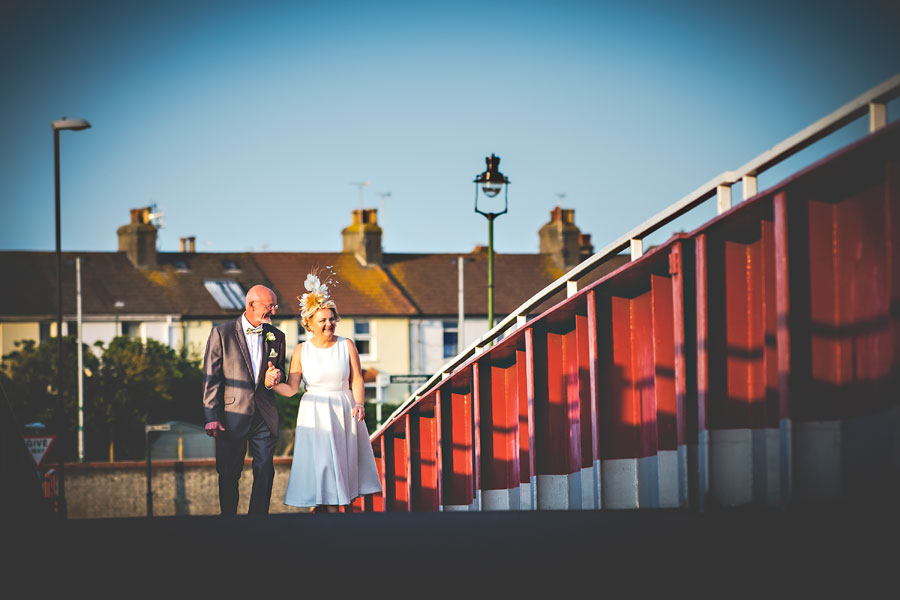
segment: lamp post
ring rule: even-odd
[[[485,171],[477,176],[474,181],[476,185],[475,204],[475,212],[484,215],[488,221],[488,329],[492,329],[494,325],[494,298],[493,259],[493,220],[508,211],[508,189],[509,179],[502,174],[498,169],[500,158],[493,154],[485,159],[487,167]],[[502,210],[500,210],[498,196],[502,193],[503,197]]]
[[[61,237],[60,214],[60,181],[59,134],[60,130],[71,130],[76,131],[89,128],[90,124],[82,119],[69,119],[64,117],[60,120],[52,121],[51,126],[53,131],[54,147],[55,201],[55,219],[57,278],[57,358],[56,389],[57,397],[61,402],[62,396],[62,312]],[[65,515],[64,478],[61,474],[59,495],[63,506],[60,511]],[[60,451],[60,472],[64,463],[63,452]]]

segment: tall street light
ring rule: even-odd
[[[90,124],[86,120],[80,119],[71,119],[64,117],[60,120],[52,121],[52,126],[54,142],[55,194],[56,246],[57,278],[57,361],[56,385],[57,399],[62,400],[62,284],[60,205],[60,181],[59,134],[60,130],[71,130],[76,131],[90,128]],[[60,489],[59,493],[64,502],[64,491]]]
[[[485,171],[477,176],[474,181],[476,185],[475,204],[475,212],[484,215],[488,221],[488,329],[492,329],[494,325],[494,289],[493,266],[493,220],[508,211],[508,188],[509,180],[498,169],[500,158],[493,154],[485,159],[487,167]],[[498,196],[502,193],[503,198],[501,211]]]

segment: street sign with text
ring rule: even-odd
[[[427,382],[431,375],[405,374],[407,375],[390,375],[390,383],[421,384]]]
[[[25,443],[37,467],[40,467],[50,448],[55,440],[55,436],[24,436]]]

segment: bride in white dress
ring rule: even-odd
[[[300,402],[295,433],[293,462],[284,501],[286,505],[301,507],[323,507],[328,512],[337,512],[339,506],[349,505],[359,496],[381,492],[382,488],[364,418],[364,385],[358,352],[352,340],[335,335],[336,323],[339,319],[334,301],[330,299],[328,289],[314,273],[307,277],[304,285],[308,291],[300,298],[301,322],[310,335],[307,341],[297,345],[293,352],[287,382],[272,386],[279,395],[289,397],[296,393],[302,380],[305,391]],[[273,370],[267,372],[266,386],[270,386],[275,379]]]

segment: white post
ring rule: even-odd
[[[721,214],[731,209],[732,205],[731,189],[731,185],[717,185],[717,214]]]
[[[757,195],[758,188],[757,177],[752,175],[744,175],[742,178],[743,195],[743,199],[746,200],[753,196]]]
[[[638,238],[634,238],[630,240],[630,251],[631,257],[629,259],[633,261],[642,256],[643,252],[643,244],[642,239]]]
[[[884,103],[873,102],[869,104],[869,132],[874,132],[886,126],[887,122],[887,105]]]
[[[84,425],[83,402],[83,367],[82,344],[82,303],[81,280],[81,264],[80,257],[76,257],[76,289],[77,311],[77,367],[78,371],[77,375],[78,405],[78,456],[79,462],[84,462]]]

